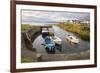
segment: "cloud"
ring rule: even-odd
[[[89,13],[85,13],[73,12],[66,12],[68,11],[64,12],[58,11],[59,12],[49,11],[42,11],[28,10],[22,10],[22,23],[33,23],[31,24],[36,23],[46,24],[49,23],[47,24],[52,23],[56,23],[63,22],[67,20],[75,19],[80,20],[90,20],[90,14]]]

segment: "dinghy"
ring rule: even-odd
[[[80,43],[79,42],[79,39],[74,36],[70,35],[66,36],[66,38],[67,40],[76,44]]]

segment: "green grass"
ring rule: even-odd
[[[21,31],[26,31],[32,28],[32,25],[26,24],[22,24],[21,27]]]
[[[40,31],[40,27],[33,26],[29,24],[22,24],[21,27],[21,31],[26,31],[32,29],[33,29],[32,32],[33,33],[38,32],[36,31]]]
[[[32,58],[28,57],[24,58],[21,58],[21,63],[26,63],[33,62]]]
[[[71,32],[75,34],[84,40],[89,41],[90,39],[90,30],[87,24],[81,24],[67,23],[63,23],[56,25],[62,28],[67,31]]]

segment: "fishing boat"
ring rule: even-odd
[[[78,44],[79,43],[79,39],[72,35],[67,35],[66,38],[67,40],[73,43]]]
[[[61,45],[62,40],[58,37],[56,36],[54,36],[49,38],[52,38],[54,42],[58,45]]]
[[[42,27],[42,37],[45,38],[47,36],[51,37],[49,38],[52,39],[57,45],[61,45],[62,40],[57,36],[54,34],[54,32],[53,28],[49,26],[44,26],[46,27]]]

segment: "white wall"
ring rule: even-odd
[[[11,73],[9,72],[10,66],[10,0],[1,0],[0,3],[0,73]],[[35,73],[99,73],[100,71],[100,56],[99,58],[100,52],[100,48],[99,44],[100,42],[100,38],[98,38],[98,67],[96,68],[92,68],[76,69],[62,70],[52,71],[48,71],[34,72]],[[100,37],[99,28],[100,30],[99,26],[100,28],[100,4],[99,0],[32,0],[35,1],[40,1],[44,2],[42,1],[49,2],[64,3],[68,3],[79,4],[83,4],[96,5],[98,6],[98,10],[97,10],[98,12],[98,16],[97,14],[98,18],[98,37]],[[32,71],[31,73],[33,73]]]

